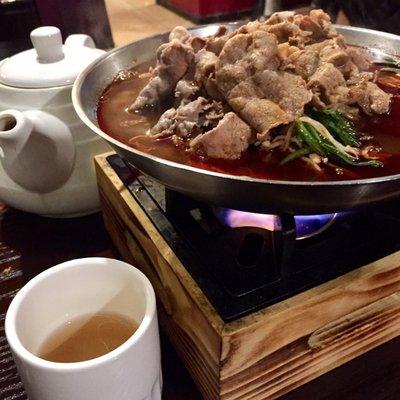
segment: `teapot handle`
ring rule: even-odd
[[[96,48],[95,44],[93,40],[90,36],[83,34],[71,34],[73,35],[68,36],[65,42],[65,46],[71,47],[75,47],[82,46],[90,48]]]

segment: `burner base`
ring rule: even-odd
[[[158,313],[161,326],[168,335],[206,399],[222,399],[226,400],[242,398],[263,399],[277,397],[299,386],[397,336],[400,326],[400,251],[281,301],[229,322],[224,322],[201,289],[201,278],[197,283],[173,250],[173,246],[165,240],[165,232],[161,233],[152,221],[148,214],[122,182],[105,157],[99,155],[96,159],[96,168],[105,224],[114,242],[124,259],[142,269],[152,282],[159,301]]]

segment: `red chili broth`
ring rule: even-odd
[[[282,166],[278,163],[286,155],[275,150],[269,153],[252,149],[243,153],[241,158],[235,161],[206,158],[185,150],[185,146],[177,146],[169,139],[156,140],[144,134],[158,119],[167,106],[143,115],[128,112],[127,109],[148,81],[149,77],[147,73],[150,64],[144,64],[133,69],[130,77],[123,79],[117,79],[109,86],[105,90],[99,100],[97,115],[100,128],[114,138],[130,146],[145,152],[165,159],[200,168],[233,175],[242,175],[265,179],[300,181],[321,181],[344,180],[371,178],[396,174],[400,174],[400,79],[398,79],[399,87],[395,85],[396,81],[389,79],[391,86],[383,85],[384,79],[380,82],[383,89],[393,94],[393,102],[390,112],[385,115],[362,116],[357,124],[357,130],[374,136],[373,143],[381,147],[384,166],[380,168],[368,167],[345,167],[341,165],[337,168],[324,166],[322,172],[318,172],[301,160],[296,160]]]

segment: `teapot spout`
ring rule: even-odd
[[[40,193],[50,192],[60,187],[68,180],[73,168],[75,156],[75,149],[71,133],[66,125],[56,117],[41,111],[30,111],[22,112],[15,110],[7,110],[0,113],[0,160],[6,174],[17,184],[29,191]]]

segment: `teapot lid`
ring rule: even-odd
[[[68,37],[63,46],[61,33],[58,28],[50,26],[45,26],[33,30],[30,35],[34,48],[17,54],[4,60],[0,64],[0,83],[15,87],[32,88],[41,88],[70,85],[74,82],[78,74],[89,64],[105,52],[96,48],[94,43],[91,37],[83,34],[75,34]]]

